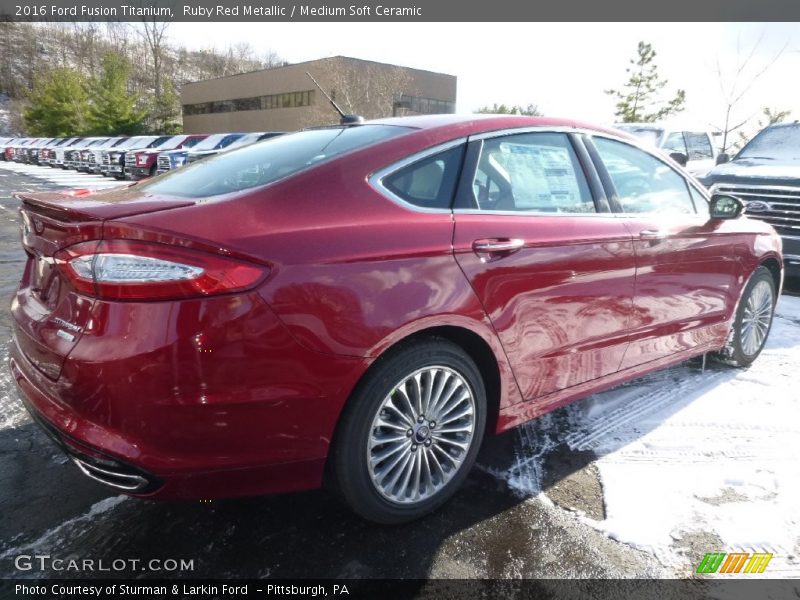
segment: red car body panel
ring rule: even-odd
[[[397,343],[421,331],[460,332],[486,345],[497,372],[495,431],[501,431],[586,394],[723,345],[738,298],[749,273],[767,258],[780,263],[780,240],[766,223],[743,220],[653,224],[649,218],[614,215],[527,217],[415,211],[391,201],[370,184],[369,175],[421,150],[481,132],[518,127],[587,127],[570,121],[524,118],[466,119],[452,116],[413,119],[418,130],[342,156],[271,184],[205,202],[153,195],[139,186],[82,197],[23,196],[23,244],[30,257],[13,303],[14,331],[11,370],[30,408],[67,447],[112,458],[150,473],[160,484],[143,495],[159,497],[224,497],[319,487],[342,407],[372,362]],[[85,296],[70,287],[51,257],[66,246],[101,238],[162,244],[249,262],[264,269],[265,277],[249,291],[210,297],[160,301],[116,301]],[[473,251],[472,241],[501,236],[524,240],[523,250],[489,262]],[[640,230],[662,228],[659,239],[640,240]],[[74,326],[74,334],[64,335],[65,324]]]
[[[457,260],[481,300],[514,367],[523,398],[532,399],[617,371],[628,343],[627,330],[634,300],[635,260],[631,238],[623,223],[612,215],[590,219],[580,216],[530,218],[525,216],[458,214],[456,220],[454,247]],[[484,262],[484,258],[473,251],[473,241],[499,235],[525,241],[522,250],[501,260]]]

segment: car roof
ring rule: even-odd
[[[400,117],[395,117],[366,121],[365,124],[377,124],[401,126],[427,130],[456,127],[463,131],[464,135],[469,135],[505,129],[532,127],[553,127],[573,129],[583,129],[607,133],[619,136],[619,131],[598,125],[571,119],[552,117],[536,117],[512,115],[472,114],[443,114]]]

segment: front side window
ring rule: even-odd
[[[618,200],[624,213],[657,213],[688,214],[696,212],[684,178],[662,161],[638,148],[613,140],[598,137],[592,140],[617,192]]]
[[[694,214],[695,210],[685,179],[665,163],[648,153],[624,143],[604,138],[596,137],[593,141],[598,153],[606,168],[616,190],[623,212],[628,213]]]
[[[137,187],[153,193],[190,198],[203,198],[263,186],[351,151],[360,149],[403,134],[413,130],[406,127],[383,125],[363,125],[355,127],[334,127],[308,130],[273,138],[264,142],[247,146],[198,161],[180,169],[172,170]],[[200,149],[200,143],[195,148]]]
[[[594,213],[596,209],[584,175],[568,137],[560,133],[526,133],[488,139],[484,141],[472,186],[475,207],[488,211],[509,211],[529,214],[546,213]]]
[[[713,158],[713,152],[711,144],[707,133],[698,133],[686,132],[685,135],[687,143],[689,160],[700,160]]]

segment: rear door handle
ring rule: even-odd
[[[492,258],[498,258],[512,254],[523,248],[525,244],[524,240],[512,238],[491,238],[475,240],[472,244],[473,251],[479,254],[487,254]]]

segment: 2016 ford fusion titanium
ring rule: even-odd
[[[21,194],[22,242],[29,259],[12,307],[15,336],[9,364],[27,408],[86,475],[133,496],[167,498],[208,498],[283,492],[331,485],[354,510],[368,519],[392,524],[416,518],[439,507],[465,479],[485,434],[503,431],[580,397],[707,352],[735,366],[749,366],[765,344],[782,281],[781,240],[767,223],[740,217],[742,202],[731,196],[708,197],[704,189],[667,158],[618,133],[563,119],[448,116],[393,119],[302,131],[211,158],[124,189],[90,194]]]

